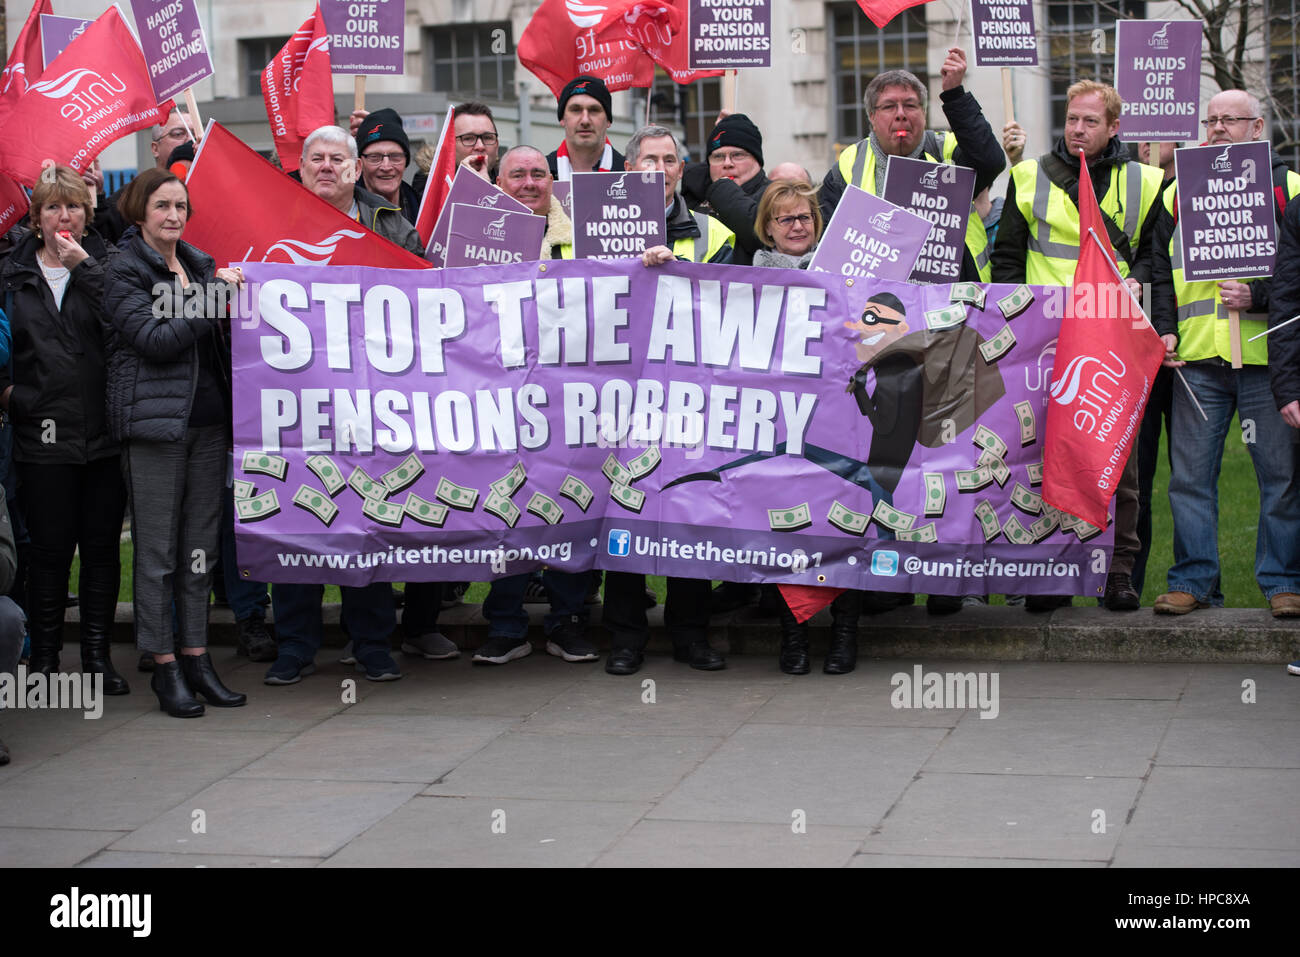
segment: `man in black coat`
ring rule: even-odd
[[[682,179],[682,194],[692,210],[705,212],[717,219],[736,235],[732,264],[751,265],[753,254],[764,247],[754,230],[758,204],[770,181],[763,169],[762,134],[745,114],[732,114],[719,121],[708,136],[705,162],[689,165]]]

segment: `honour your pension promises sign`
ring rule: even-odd
[[[971,18],[975,66],[1037,66],[1037,44],[1032,0],[971,0]]]
[[[846,188],[809,265],[809,269],[855,278],[906,280],[912,271],[931,230],[930,220],[851,185]]]
[[[132,0],[132,9],[140,42],[148,67],[151,84],[158,102],[163,102],[213,74],[213,67],[194,0]]]
[[[968,168],[891,155],[888,161],[882,198],[894,204],[917,212],[932,223],[929,235],[909,278],[914,282],[945,283],[959,279],[965,248],[966,229],[971,211],[975,173]]]
[[[405,0],[372,0],[368,2],[350,2],[346,0],[319,0],[329,37],[332,72],[336,74],[367,75],[402,75],[404,67]]]
[[[40,14],[40,25],[43,60],[46,68],[92,21],[74,17],[66,17],[49,14]]]
[[[579,259],[611,259],[638,256],[647,248],[667,244],[664,173],[659,171],[628,171],[623,173],[574,173],[572,177],[571,198],[574,228],[574,256]]]
[[[688,19],[688,69],[693,70],[730,69],[771,66],[771,0],[689,0]]]
[[[1271,148],[1267,140],[1247,143],[1178,149],[1175,153],[1178,217],[1184,274],[1188,281],[1252,278],[1272,275],[1277,248],[1275,206],[1271,169]]]
[[[448,267],[522,262],[536,260],[548,224],[546,218],[528,213],[513,212],[501,209],[456,203],[452,208],[445,263]]]
[[[1116,87],[1123,101],[1119,136],[1125,140],[1141,142],[1180,141],[1195,142],[1199,141],[1198,114],[1200,91],[1202,21],[1152,21],[1118,20],[1117,25],[1116,52]]]

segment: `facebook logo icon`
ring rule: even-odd
[[[607,549],[609,554],[613,556],[624,557],[630,553],[631,536],[629,531],[617,529],[609,531]]]

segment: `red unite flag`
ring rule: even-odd
[[[8,175],[0,173],[0,237],[11,228],[28,212],[30,204],[26,193],[21,186]]]
[[[15,106],[30,84],[39,79],[43,71],[43,59],[39,19],[42,14],[51,15],[53,11],[50,0],[42,0],[35,4],[18,36],[12,52],[0,78],[0,118]]]
[[[429,263],[366,228],[278,170],[224,128],[213,121],[201,144],[185,182],[196,214],[187,224],[184,240],[214,257],[221,266],[244,261],[255,261],[317,265],[353,265],[398,268],[429,268]]]
[[[315,11],[267,65],[261,74],[261,86],[269,122],[282,168],[287,172],[298,170],[304,141],[315,129],[335,123],[335,108],[328,36],[318,4]]]
[[[1093,189],[1091,178],[1082,155],[1078,197],[1080,249],[1066,314],[1062,322],[1056,350],[1045,435],[1043,499],[1052,506],[1101,528],[1107,527],[1109,502],[1115,493],[1129,455],[1134,448],[1151,384],[1165,354],[1164,344],[1122,282]]]
[[[904,10],[931,1],[929,0],[857,0],[859,7],[877,27],[883,29],[896,15]]]
[[[79,172],[88,168],[96,156],[113,142],[136,131],[165,122],[171,101],[159,107],[153,92],[144,55],[116,7],[110,7],[60,54],[4,117],[0,137],[0,168],[24,185],[33,186],[45,165],[52,161],[70,166]]]
[[[456,141],[454,135],[454,108],[448,111],[438,140],[434,162],[430,168],[415,224],[418,234],[427,251],[435,225],[448,196],[456,171]]]

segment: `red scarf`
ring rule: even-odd
[[[562,141],[557,151],[557,174],[556,179],[560,181],[571,181],[573,170],[569,157],[567,139]],[[600,172],[612,172],[613,160],[613,150],[612,145],[607,137],[600,160],[595,171]]]

